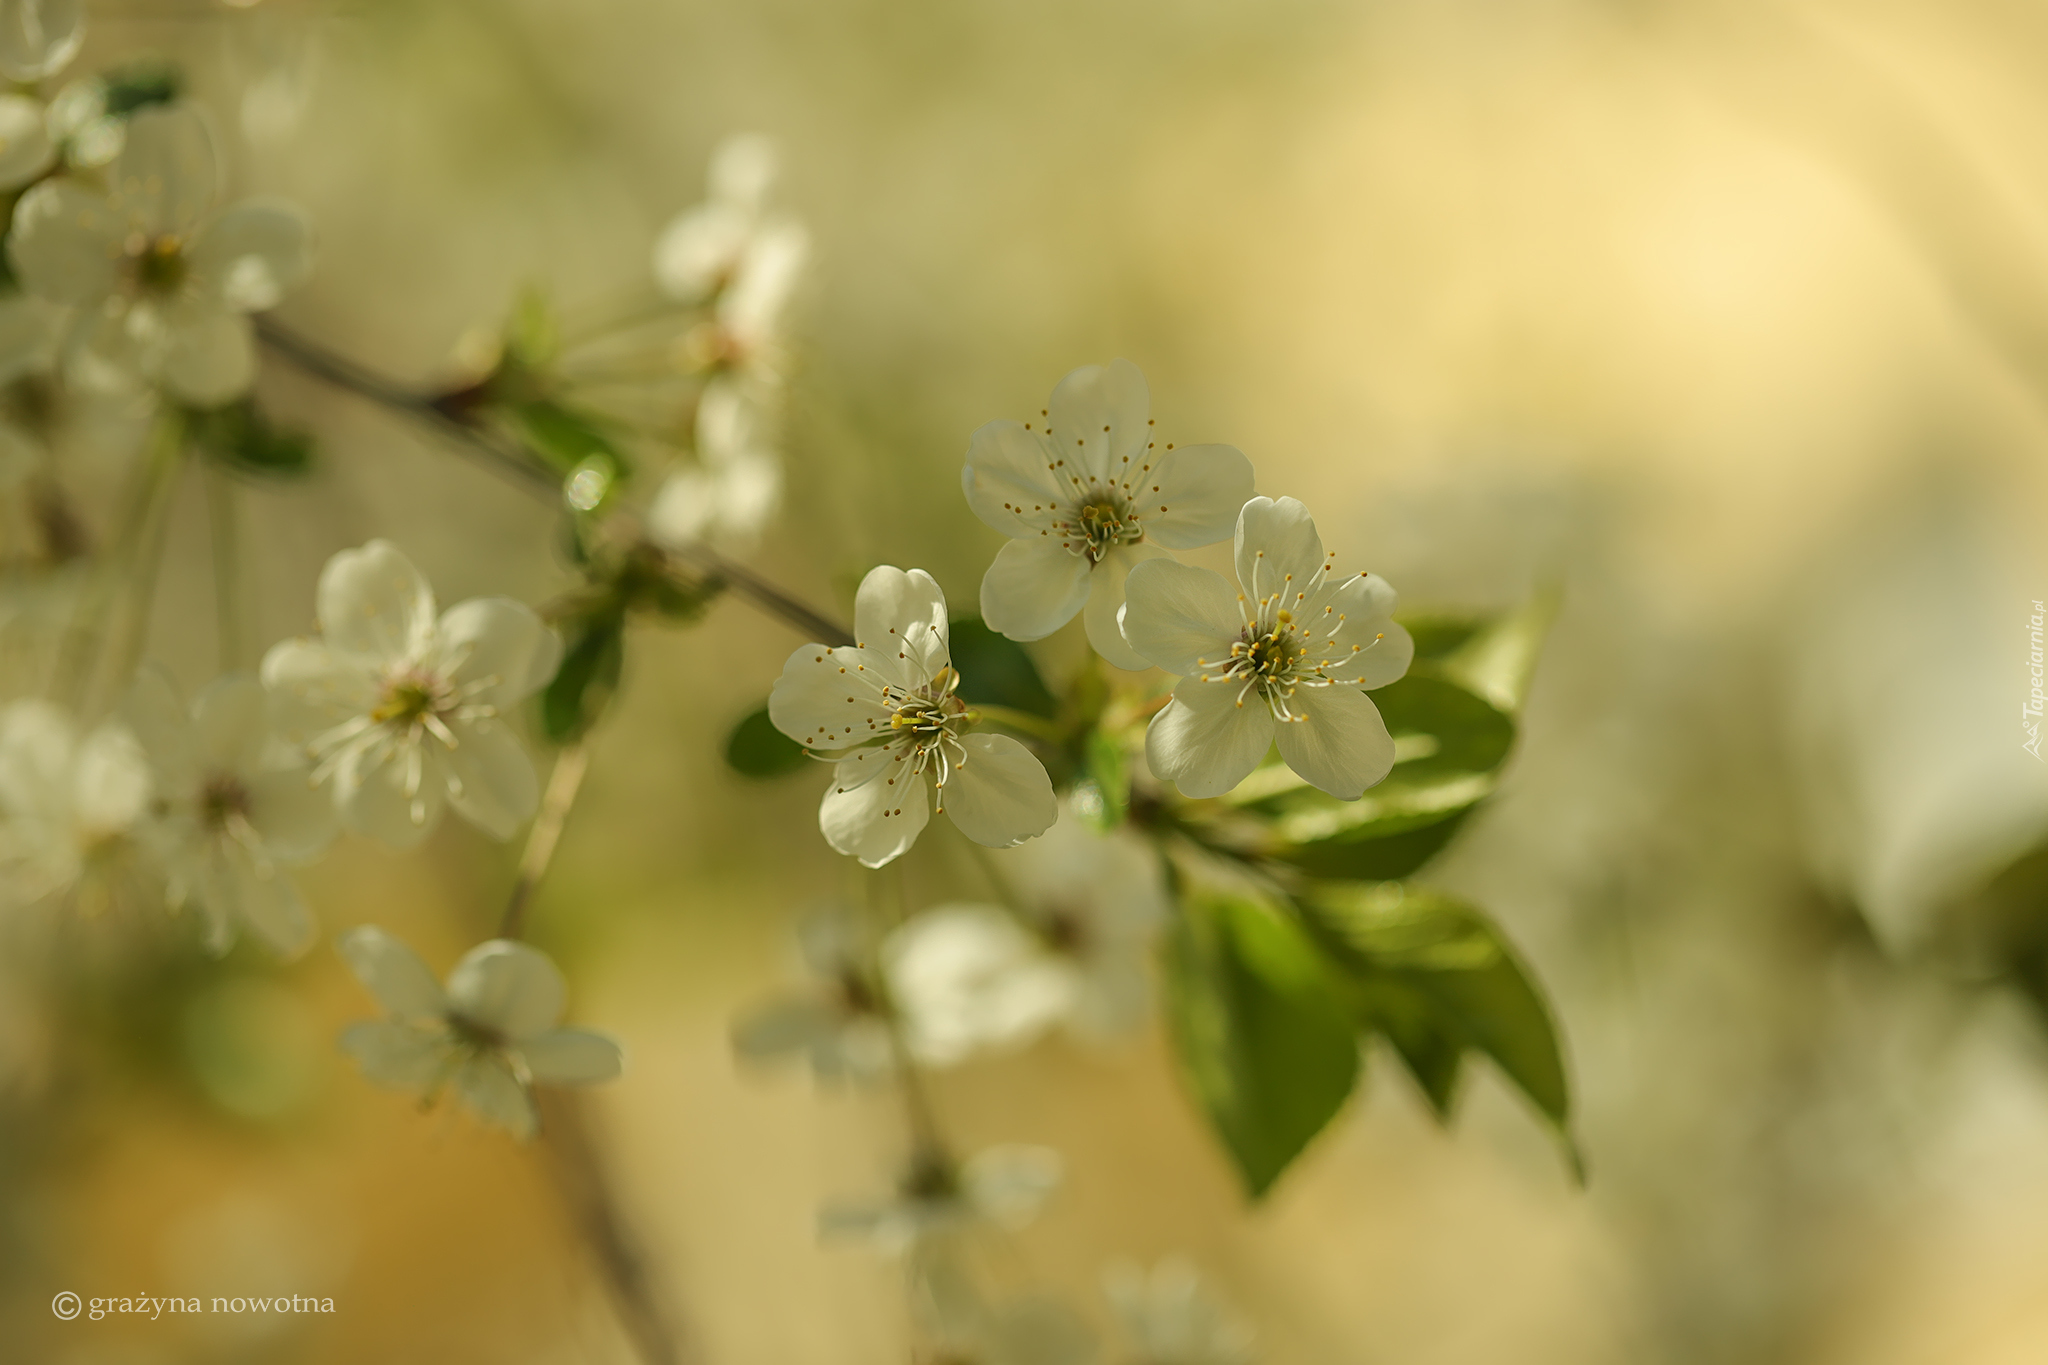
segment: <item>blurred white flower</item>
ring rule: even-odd
[[[272,647],[261,672],[280,730],[312,754],[317,782],[330,783],[344,825],[399,848],[414,845],[438,824],[444,804],[493,837],[508,839],[537,806],[538,784],[532,761],[504,717],[509,710],[551,681],[560,659],[560,640],[528,606],[503,597],[470,599],[438,615],[432,588],[407,557],[386,541],[377,540],[330,558],[319,580],[316,611],[322,638],[287,640]]]
[[[957,1232],[981,1224],[1017,1229],[1029,1223],[1060,1183],[1064,1168],[1058,1153],[1046,1148],[1006,1145],[985,1149],[961,1164],[927,1153],[914,1160],[896,1195],[883,1200],[845,1201],[828,1204],[820,1211],[820,1233],[825,1239],[862,1241],[890,1254],[910,1251],[930,1237]]]
[[[954,694],[960,677],[951,665],[945,596],[924,571],[880,566],[867,573],[856,597],[855,646],[804,645],[790,656],[770,696],[769,711],[775,727],[807,748],[837,754],[833,781],[820,806],[820,826],[831,847],[874,868],[889,862],[911,847],[929,819],[928,786],[936,790],[938,806],[968,838],[991,847],[1008,847],[1039,835],[1055,821],[1059,806],[1043,766],[1023,745],[1010,737],[960,733],[969,721],[968,707]]]
[[[1099,1355],[1094,1334],[1076,1311],[1058,1298],[1038,1293],[993,1300],[980,1289],[957,1237],[926,1238],[908,1257],[912,1311],[939,1360],[956,1365],[1090,1365]]]
[[[1128,644],[1118,625],[1127,575],[1139,562],[1224,540],[1255,484],[1251,464],[1237,448],[1216,444],[1157,449],[1149,412],[1149,388],[1137,366],[1121,358],[1106,366],[1086,366],[1068,373],[1052,394],[1042,427],[1005,419],[985,423],[972,437],[961,481],[970,506],[986,524],[1010,537],[984,576],[980,592],[981,615],[991,628],[1017,640],[1035,640],[1050,634],[1084,609],[1087,636],[1098,653],[1121,669],[1144,669],[1148,661]]]
[[[1171,1256],[1149,1270],[1128,1261],[1109,1266],[1104,1275],[1105,1293],[1132,1347],[1131,1365],[1248,1365],[1253,1358],[1251,1330],[1208,1290],[1193,1266],[1184,1259]]]
[[[674,546],[709,540],[750,544],[780,505],[783,482],[781,460],[765,432],[767,417],[760,405],[746,398],[734,384],[714,381],[701,395],[696,416],[695,462],[671,471],[649,509],[648,526],[657,541]]]
[[[313,918],[283,867],[312,860],[331,842],[337,827],[331,798],[314,786],[304,753],[277,741],[268,723],[265,690],[254,678],[233,674],[216,680],[199,694],[188,713],[163,674],[149,669],[139,679],[123,711],[151,762],[154,796],[145,833],[162,861],[173,908],[196,904],[205,917],[208,946],[217,954],[227,951],[239,926],[246,926],[274,952],[289,959],[303,953],[316,936]]]
[[[247,200],[208,220],[218,178],[211,135],[197,111],[181,105],[149,107],[131,116],[104,194],[67,178],[47,179],[27,192],[17,206],[7,247],[16,272],[29,293],[82,310],[71,362],[94,383],[117,384],[138,377],[160,383],[181,401],[211,407],[243,394],[254,378],[255,360],[249,313],[269,309],[304,279],[311,267],[311,227],[300,210],[277,202]]]
[[[24,93],[0,94],[0,191],[12,191],[31,183],[54,164],[58,153],[48,126],[47,112],[39,100]]]
[[[744,134],[727,138],[714,152],[708,169],[708,200],[671,220],[658,239],[653,254],[655,277],[664,291],[681,302],[699,302],[732,286],[748,272],[750,262],[775,235],[802,229],[768,211],[767,203],[779,170],[774,142],[760,134]]]
[[[527,1139],[539,1124],[530,1088],[536,1084],[590,1084],[616,1078],[622,1071],[622,1053],[616,1041],[594,1030],[559,1026],[566,990],[560,972],[546,955],[524,943],[499,939],[480,944],[458,962],[443,988],[426,964],[399,939],[371,925],[344,934],[339,947],[356,975],[388,1011],[389,1019],[356,1023],[345,1029],[340,1042],[374,1084],[422,1092],[429,1104],[447,1084],[478,1117]]]
[[[1295,499],[1258,497],[1243,505],[1234,543],[1239,591],[1215,572],[1160,559],[1140,566],[1131,574],[1123,626],[1132,645],[1158,667],[1180,676],[1171,703],[1152,720],[1146,737],[1151,772],[1193,798],[1221,796],[1250,774],[1275,742],[1288,765],[1311,784],[1340,799],[1354,799],[1386,777],[1394,761],[1394,741],[1365,689],[1382,687],[1404,676],[1414,653],[1410,635],[1391,619],[1397,596],[1385,581],[1364,573],[1337,578],[1306,508]]]
[[[106,79],[94,76],[68,82],[52,99],[47,111],[47,131],[52,144],[70,168],[91,169],[109,164],[120,152],[125,142],[126,119],[110,109]]]
[[[43,700],[23,700],[0,708],[0,903],[16,907],[75,892],[98,875],[115,873],[134,848],[138,824],[146,815],[151,794],[150,774],[143,750],[128,726],[108,720],[82,735],[70,713]]]
[[[780,997],[742,1015],[733,1028],[734,1049],[743,1059],[764,1060],[802,1051],[819,1079],[867,1079],[890,1071],[893,1061],[881,992],[865,963],[858,923],[852,915],[834,911],[809,915],[799,927],[798,936],[806,966],[820,980],[812,988]]]
[[[63,68],[76,54],[84,38],[84,6],[81,0],[0,0],[0,73],[15,81],[33,83]]]
[[[1073,817],[1061,819],[1040,839],[1000,856],[996,864],[1018,901],[1014,912],[991,905],[946,905],[921,913],[895,929],[883,947],[887,979],[913,1054],[930,1065],[950,1065],[977,1053],[1023,1046],[1058,1025],[1084,1041],[1099,1043],[1130,1035],[1143,1026],[1150,1012],[1150,965],[1155,934],[1167,913],[1158,870],[1143,846],[1125,834],[1100,835]]]

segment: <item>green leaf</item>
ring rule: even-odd
[[[740,721],[731,732],[725,750],[726,760],[733,769],[749,777],[768,778],[782,776],[802,768],[807,761],[803,747],[781,733],[772,723],[765,705]]]
[[[1359,1060],[1353,1028],[1321,957],[1297,923],[1252,900],[1198,893],[1186,899],[1166,942],[1165,961],[1169,1022],[1186,1082],[1232,1158],[1251,1198],[1260,1198],[1344,1104],[1357,1079]]]
[[[545,294],[537,288],[529,286],[520,292],[506,326],[503,345],[507,359],[522,369],[530,371],[544,367],[554,360],[560,351],[559,328],[552,308]]]
[[[178,67],[157,59],[142,59],[113,69],[100,78],[102,106],[109,117],[124,119],[145,108],[171,103],[182,93],[185,83],[183,73]]]
[[[1521,607],[1490,621],[1440,662],[1443,674],[1508,714],[1518,713],[1525,701],[1542,645],[1561,605],[1561,595],[1554,588],[1537,594]]]
[[[960,675],[959,695],[968,702],[1000,706],[1050,719],[1057,715],[1058,706],[1024,647],[986,627],[978,618],[964,617],[953,619],[950,630],[951,662]]]
[[[516,404],[511,411],[529,446],[565,478],[594,462],[610,467],[616,479],[631,467],[621,451],[595,420],[548,399],[533,399]]]
[[[1569,1142],[1570,1092],[1553,1017],[1538,989],[1493,923],[1477,908],[1438,891],[1396,884],[1326,885],[1313,888],[1300,901],[1306,924],[1340,969],[1344,996],[1360,1026],[1386,1035],[1442,1116],[1450,1112],[1460,1057],[1468,1050],[1487,1055]]]
[[[261,477],[292,478],[309,473],[313,462],[313,441],[306,433],[275,426],[249,397],[216,408],[187,410],[183,413],[187,438],[194,447],[232,471]]]
[[[595,723],[616,691],[623,665],[624,618],[616,614],[603,614],[581,619],[570,628],[570,638],[555,677],[541,695],[542,726],[547,738],[558,744],[569,743],[585,735]]]
[[[1128,813],[1131,780],[1128,753],[1116,737],[1097,729],[1089,732],[1085,746],[1086,785],[1095,793],[1095,799],[1080,803],[1089,821],[1104,833],[1123,823]]]

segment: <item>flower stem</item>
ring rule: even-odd
[[[886,1029],[912,1147],[912,1165],[949,1161],[950,1149],[937,1118],[924,1074],[912,1054],[896,1004],[892,999],[880,1013]],[[870,906],[880,924],[893,928],[906,918],[900,864],[888,874],[894,894],[886,899],[883,874],[868,879]],[[867,964],[870,977],[887,991],[887,979],[880,961],[880,946],[884,933],[870,935],[874,959]]]
[[[554,473],[477,426],[451,416],[424,394],[416,393],[270,321],[261,321],[258,333],[265,344],[309,375],[431,427],[495,473],[554,504],[561,501],[561,481]],[[853,643],[852,631],[703,544],[690,544],[673,551],[717,577],[752,606],[791,625],[816,642],[834,646]]]
[[[212,554],[212,573],[216,607],[218,662],[221,673],[233,673],[244,665],[244,647],[239,596],[239,571],[240,553],[234,489],[225,472],[210,462],[203,471]]]
[[[525,846],[513,888],[498,931],[499,938],[515,939],[521,937],[529,904],[552,859],[568,815],[578,795],[587,768],[588,752],[585,742],[578,742],[563,749],[559,754]]]

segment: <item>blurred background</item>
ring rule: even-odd
[[[1506,788],[1428,875],[1494,911],[1548,987],[1566,1036],[1591,1179],[1581,1190],[1520,1100],[1485,1073],[1445,1132],[1389,1057],[1373,1057],[1363,1097],[1259,1208],[1247,1207],[1155,1037],[1107,1055],[1056,1042],[942,1075],[936,1103],[965,1143],[1045,1142],[1067,1155],[1067,1184],[1011,1249],[1016,1278],[1092,1302],[1106,1260],[1187,1252],[1252,1323],[1270,1364],[2011,1365],[2048,1358],[2048,769],[2023,750],[2030,624],[2048,563],[2048,11],[2008,0],[1377,0],[981,1],[418,0],[232,7],[126,0],[96,8],[80,70],[145,49],[183,62],[222,134],[235,190],[293,197],[320,225],[319,272],[279,316],[353,358],[422,382],[529,284],[567,301],[644,291],[654,234],[701,191],[709,151],[731,132],[771,134],[814,255],[793,324],[788,510],[747,562],[837,613],[873,563],[926,566],[964,610],[997,544],[956,491],[968,433],[990,417],[1031,415],[1069,367],[1126,355],[1144,368],[1168,436],[1244,448],[1266,493],[1304,498],[1341,562],[1388,576],[1409,606],[1491,610],[1560,584],[1563,604]],[[246,947],[222,964],[95,977],[63,1018],[0,1002],[0,1357],[41,1363],[626,1361],[630,1353],[536,1150],[363,1084],[331,1045],[372,1004],[330,950],[280,970]],[[817,782],[749,783],[721,763],[725,731],[761,700],[796,636],[729,600],[695,628],[643,632],[532,928],[572,978],[571,1018],[621,1036],[630,1068],[592,1104],[661,1289],[702,1362],[857,1365],[907,1358],[900,1272],[882,1257],[816,1243],[819,1200],[882,1189],[903,1140],[889,1103],[735,1065],[732,1014],[796,978],[790,927],[849,880],[813,829]],[[497,591],[540,602],[567,582],[551,513],[388,416],[270,363],[262,400],[319,436],[316,480],[247,493],[260,640],[309,630],[314,577],[332,551],[384,534],[417,559],[447,601]],[[347,841],[303,879],[328,934],[374,918],[444,968],[493,924],[517,855],[452,822],[415,856]],[[211,670],[212,611],[196,485],[160,590],[151,649],[192,690]],[[86,1295],[296,1293],[333,1297],[332,1316],[56,1323],[47,1306],[60,1288]],[[939,899],[973,878],[961,845],[932,838],[909,872],[915,898]],[[1049,671],[1076,657],[1079,626],[1036,649]]]

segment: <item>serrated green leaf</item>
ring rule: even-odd
[[[553,743],[568,743],[585,735],[596,722],[616,690],[622,670],[624,620],[613,613],[583,619],[570,627],[568,643],[556,675],[541,695],[542,730]]]
[[[730,733],[725,749],[726,762],[736,771],[753,778],[772,778],[794,772],[805,766],[807,759],[803,747],[781,733],[773,724],[765,705],[742,719]]]
[[[1569,1134],[1570,1090],[1551,1012],[1532,979],[1490,920],[1475,907],[1438,891],[1395,884],[1325,885],[1313,888],[1300,899],[1304,920],[1337,965],[1345,997],[1361,1026],[1387,1035],[1440,1113],[1447,1113],[1457,1069],[1443,1055],[1475,1050],[1486,1055],[1562,1134]]]
[[[1356,1083],[1359,1061],[1353,1027],[1319,954],[1298,924],[1273,909],[1245,899],[1199,894],[1187,898],[1166,942],[1167,1013],[1185,1080],[1231,1156],[1252,1199],[1260,1198],[1341,1108]]]
[[[1049,719],[1057,715],[1057,704],[1023,645],[993,631],[975,617],[954,618],[950,628],[951,660],[960,677],[959,695],[970,703],[1004,707]]]

